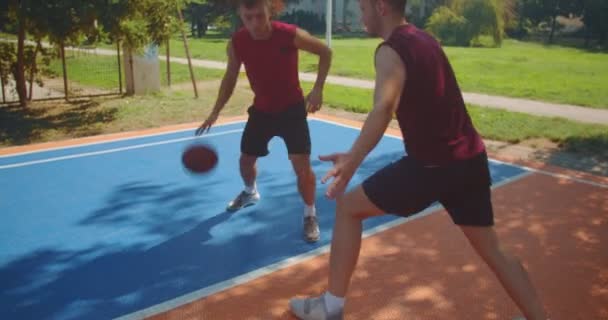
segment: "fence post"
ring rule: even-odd
[[[65,48],[64,43],[62,40],[60,43],[60,49],[62,61],[63,72],[64,88],[64,92],[66,101],[69,101],[68,90],[68,83],[67,76],[68,78],[67,71],[65,57]]]
[[[180,8],[177,8],[179,18],[180,22],[180,28],[185,48],[186,55],[187,57],[190,74],[194,90],[195,96],[195,98],[198,98],[198,92],[195,78],[192,65],[188,46],[187,39],[185,32],[182,27],[184,23],[183,16]]]
[[[121,61],[120,46],[120,42],[121,41],[117,40],[117,52],[118,70],[119,89],[119,93],[122,94],[122,74]]]
[[[5,92],[3,77],[2,71],[0,67],[0,83],[2,94],[2,99],[3,103],[6,103]]]
[[[168,87],[171,87],[171,77],[170,58],[170,38],[168,38],[166,42],[166,61],[167,75],[167,79]]]

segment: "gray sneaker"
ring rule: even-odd
[[[245,207],[251,206],[258,202],[260,198],[260,194],[256,191],[255,193],[251,194],[243,190],[236,198],[229,203],[226,209],[228,211],[233,212]]]
[[[304,217],[303,224],[303,229],[304,237],[307,242],[314,242],[318,241],[320,236],[320,232],[316,216],[306,216],[308,217]]]
[[[298,299],[299,298],[294,298],[290,300],[289,304],[291,312],[299,319],[304,320],[343,320],[343,313],[341,309],[337,314],[329,315],[325,303],[323,296],[319,296],[321,297]]]

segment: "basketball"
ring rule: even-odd
[[[196,144],[190,146],[186,148],[182,155],[182,162],[184,167],[189,171],[196,174],[206,173],[213,169],[216,165],[218,160],[217,154],[213,147],[203,144]]]

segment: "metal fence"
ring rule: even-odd
[[[64,82],[64,69],[59,48],[46,46],[46,50],[55,50],[49,68],[50,73],[41,74],[41,84],[36,81],[30,82],[31,75],[26,73],[28,97],[32,100],[65,99],[106,95],[121,94],[124,81],[121,70],[120,53],[119,47],[105,49],[80,47],[65,47],[65,62],[66,78]],[[12,75],[7,83],[0,83],[2,94],[2,104],[15,103],[19,100]]]

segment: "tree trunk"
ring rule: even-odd
[[[180,28],[183,40],[189,68],[191,78],[193,86],[195,97],[196,98],[198,98],[198,92],[195,78],[191,61],[187,39],[186,34],[183,29],[183,22],[184,24],[182,13],[180,9],[178,7],[178,15],[180,22]]]
[[[585,38],[584,46],[585,48],[589,48],[591,37],[591,32],[587,25],[583,28],[585,29],[585,34],[584,38]]]
[[[0,85],[2,93],[2,102],[5,103],[6,103],[5,90],[4,86],[4,82],[3,77],[2,70],[0,67]]]
[[[63,40],[61,40],[60,43],[60,52],[62,63],[63,74],[64,88],[64,92],[66,101],[69,101],[68,79],[66,63],[65,56],[65,45]]]
[[[135,91],[134,77],[133,54],[133,50],[128,46],[123,46],[124,54],[124,55],[126,62],[125,68],[128,68],[128,72],[126,72],[126,92],[125,90],[126,95],[134,95]]]
[[[15,73],[16,88],[19,98],[20,105],[23,107],[27,107],[27,92],[25,74],[25,57],[24,53],[25,31],[25,24],[26,26],[25,15],[26,5],[24,0],[20,1],[19,13],[18,32],[17,59],[17,69]]]
[[[206,20],[207,19],[198,19],[197,22],[197,38],[201,38],[201,37],[205,36],[208,29],[208,24]]]
[[[167,81],[168,87],[171,87],[171,67],[170,62],[170,39],[167,39],[166,44],[166,59],[167,77]]]
[[[37,42],[36,48],[35,49],[32,63],[32,67],[30,73],[30,81],[28,101],[31,101],[33,96],[33,83],[35,79],[35,75],[37,74],[37,55],[41,48],[42,48],[40,40],[39,39],[35,42]]]
[[[337,5],[336,0],[330,0],[332,1],[331,6],[332,9],[331,14],[331,29],[332,33],[336,29],[337,17],[338,19],[336,11]]]
[[[553,43],[553,40],[555,31],[556,23],[557,13],[555,13],[552,19],[552,25],[550,33],[548,43],[549,41],[549,44]]]
[[[120,46],[120,42],[118,39],[116,43],[117,47],[117,54],[118,72],[119,89],[119,93],[122,94],[123,90],[122,83],[122,74],[121,59]]]
[[[349,0],[343,0],[342,16],[342,20],[344,31],[350,31],[349,24],[347,20],[348,16],[347,12],[348,10]]]

